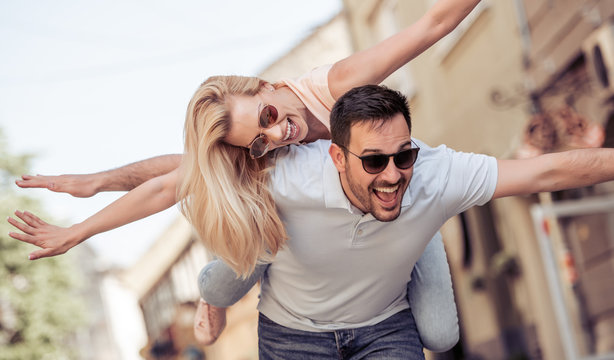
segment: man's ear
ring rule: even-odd
[[[341,173],[345,172],[345,167],[346,157],[344,152],[343,149],[333,142],[329,148],[329,155],[330,155],[333,162],[339,173]]]

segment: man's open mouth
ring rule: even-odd
[[[398,191],[400,187],[400,183],[392,186],[378,186],[373,188],[373,192],[378,199],[385,205],[393,205],[396,201],[398,195]]]

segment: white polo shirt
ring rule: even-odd
[[[375,324],[409,307],[406,297],[406,285],[410,281],[412,269],[430,240],[447,219],[475,205],[482,205],[491,199],[496,186],[497,176],[497,159],[484,155],[456,152],[444,146],[432,148],[416,140],[420,150],[409,187],[403,197],[400,217],[391,222],[379,222],[370,214],[364,214],[350,203],[342,189],[338,173],[328,153],[330,141],[322,140],[308,145],[287,147],[276,151],[273,155],[275,166],[271,173],[271,190],[290,239],[284,249],[279,252],[267,272],[262,284],[259,310],[270,319],[283,326],[308,331],[325,331],[344,328],[355,328]]]

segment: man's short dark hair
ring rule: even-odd
[[[406,98],[403,94],[399,92],[380,85],[367,85],[358,87],[352,89],[339,98],[332,109],[330,117],[331,134],[332,142],[340,146],[345,149],[349,146],[350,138],[350,130],[355,124],[362,123],[370,123],[375,128],[379,127],[398,114],[401,113],[407,122],[408,128],[411,134],[411,121],[408,103]]]

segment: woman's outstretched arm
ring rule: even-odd
[[[440,39],[452,31],[471,11],[481,0],[438,0],[418,21],[394,35],[368,49],[356,53],[334,64],[329,73],[328,78],[331,93],[336,100],[353,87],[369,84],[379,84],[391,74],[427,49]]]
[[[24,188],[44,188],[56,192],[64,192],[76,197],[90,197],[102,191],[129,191],[149,180],[168,173],[178,168],[182,155],[177,154],[159,156],[136,162],[114,169],[91,174],[70,174],[53,176],[37,175],[23,175],[21,179],[16,181],[17,186]]]
[[[132,190],[97,213],[84,221],[66,228],[55,226],[45,222],[33,214],[26,212],[16,211],[15,215],[23,221],[23,223],[9,216],[8,222],[22,232],[9,232],[9,237],[35,245],[42,248],[31,253],[29,257],[32,260],[62,254],[92,236],[124,225],[143,218],[168,208],[176,203],[176,186],[178,182],[179,168],[169,173],[149,180]]]

